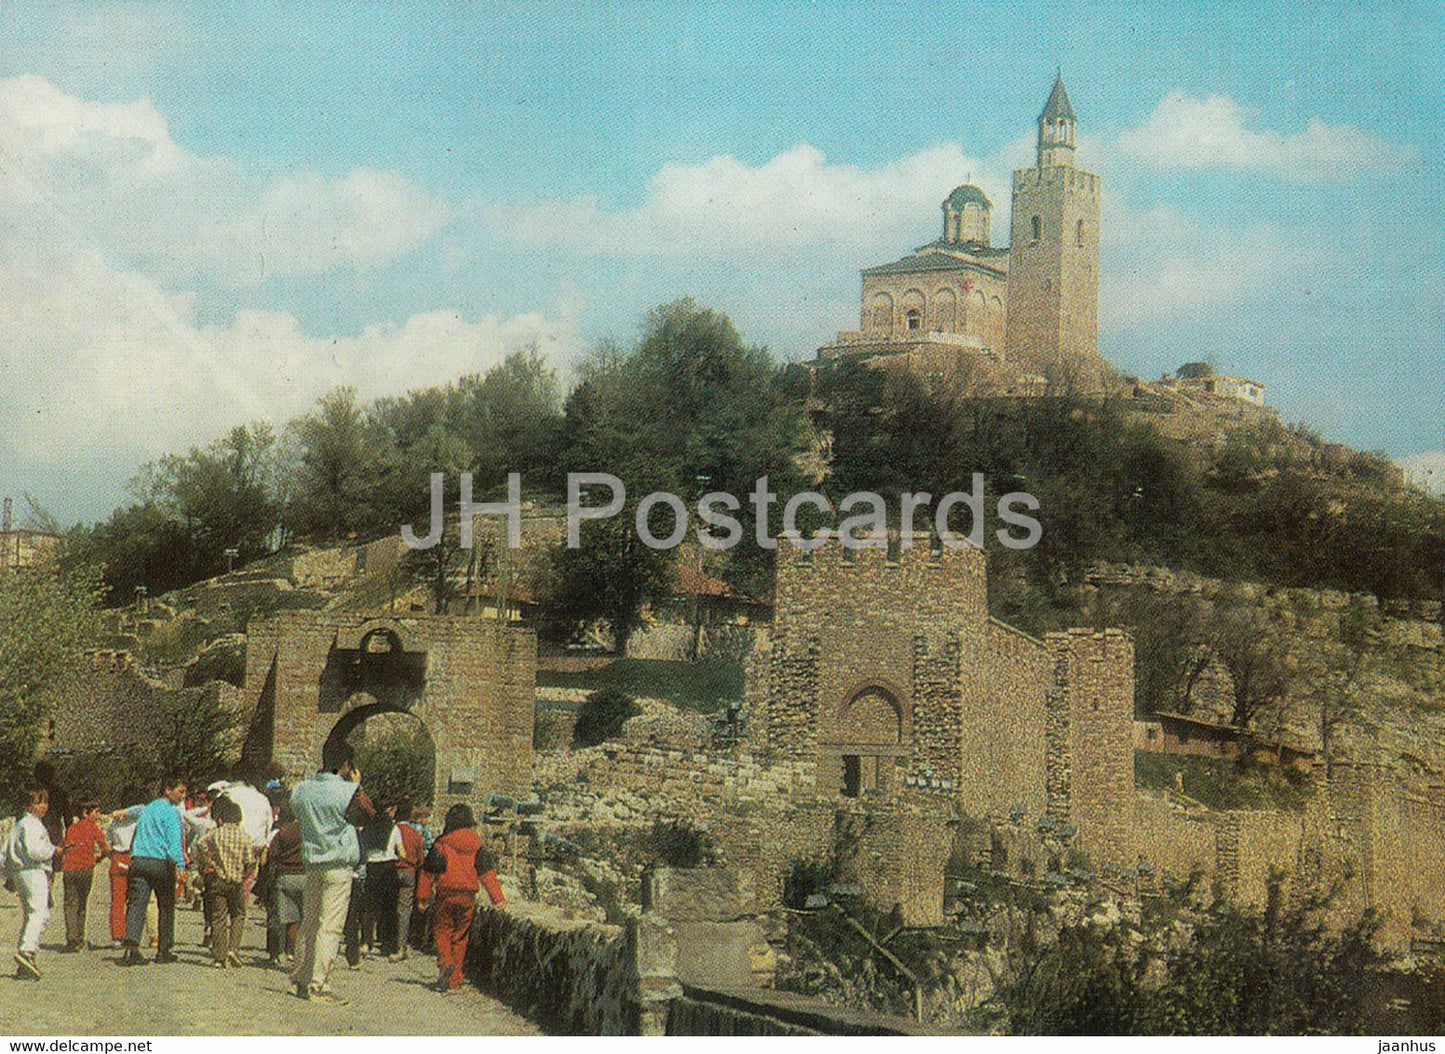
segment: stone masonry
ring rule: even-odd
[[[750,673],[748,702],[754,746],[782,759],[816,761],[818,790],[878,801],[895,798],[950,799],[967,815],[1045,818],[1077,830],[1076,844],[1095,865],[1124,869],[1134,866],[1132,745],[1133,647],[1126,633],[1077,630],[1037,640],[988,617],[984,552],[975,548],[950,549],[918,535],[906,547],[898,541],[852,552],[829,543],[808,554],[785,542],[778,550],[775,619],[770,650]]]
[[[537,640],[532,631],[480,618],[417,616],[382,618],[342,612],[289,611],[252,623],[248,631],[245,690],[250,726],[245,749],[249,761],[280,764],[292,780],[317,770],[326,744],[341,739],[369,716],[380,713],[406,713],[421,721],[436,746],[436,807],[439,814],[453,802],[484,799],[493,791],[515,796],[530,789]]]

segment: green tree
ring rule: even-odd
[[[82,570],[61,574],[53,566],[40,566],[0,577],[0,796],[12,803],[31,771],[45,710],[45,699],[80,672],[85,647],[92,646],[98,631],[99,576],[94,571]]]
[[[771,490],[786,498],[799,479],[793,460],[804,424],[801,404],[784,396],[785,385],[776,362],[764,348],[747,345],[726,315],[700,307],[688,298],[658,308],[649,314],[638,345],[627,353],[611,342],[602,344],[580,370],[581,382],[566,401],[563,463],[568,472],[605,471],[621,478],[634,499],[658,490],[674,493],[690,504],[711,490],[745,497],[760,477],[767,476]],[[761,589],[771,566],[771,554],[755,545],[754,509],[747,503],[734,514],[743,527],[743,541],[725,554],[726,572],[746,587]]]
[[[375,529],[386,521],[384,491],[396,464],[396,449],[389,433],[368,417],[351,387],[340,387],[318,400],[318,410],[291,423],[299,445],[292,507],[288,511],[290,524],[297,533],[334,537]],[[418,494],[418,501],[425,503],[427,492],[423,487]]]
[[[105,522],[72,530],[63,539],[59,559],[63,569],[102,566],[109,604],[129,604],[142,586],[154,596],[227,570],[226,550],[234,549],[241,564],[269,552],[281,509],[272,492],[275,478],[275,440],[268,425],[235,427],[225,438],[207,448],[194,448],[186,455],[168,455],[146,466],[128,486],[137,501],[115,510]]]
[[[1128,922],[1064,926],[1054,941],[1042,942],[1030,933],[1008,947],[993,1003],[1011,1034],[1090,1035],[1350,1035],[1382,1031],[1382,1022],[1371,1019],[1372,1000],[1387,982],[1388,960],[1373,944],[1381,920],[1370,914],[1340,931],[1323,923],[1324,900],[1308,897],[1287,905],[1278,876],[1273,878],[1263,908],[1243,907],[1221,899],[1205,910],[1190,906],[1193,884],[1178,889],[1169,901],[1146,912],[1140,928]]]
[[[268,490],[270,455],[275,439],[268,425],[237,426],[224,439],[205,450],[193,448],[187,456],[173,455],[160,459],[155,480],[156,498],[183,526],[198,564],[198,572],[215,575],[226,568],[224,552],[234,548],[243,563],[266,553],[279,517]]]
[[[431,804],[434,795],[436,755],[434,742],[419,722],[384,722],[374,718],[353,731],[349,738],[368,795],[379,804],[386,805],[408,797],[415,803]]]
[[[557,548],[543,569],[539,592],[543,611],[564,638],[572,636],[583,624],[605,620],[611,629],[616,653],[625,656],[628,638],[642,623],[645,606],[669,594],[674,552],[650,549],[636,535],[632,518],[624,513],[613,519],[584,522],[578,548]]]
[[[115,510],[107,520],[89,527],[79,526],[65,534],[57,554],[57,563],[64,574],[76,574],[89,567],[102,568],[106,605],[114,606],[130,603],[140,588],[146,588],[153,596],[195,581],[200,562],[185,526],[154,501],[146,501]]]
[[[150,779],[174,774],[185,778],[191,786],[201,785],[228,770],[239,749],[241,730],[240,716],[224,705],[219,692],[211,688],[188,689],[167,693],[156,722],[154,735],[146,749],[141,772]]]
[[[1236,595],[1231,594],[1221,597],[1208,632],[1209,645],[1231,675],[1234,695],[1231,722],[1246,732],[1257,728],[1261,721],[1276,708],[1285,695],[1289,682],[1285,640],[1276,628],[1267,624],[1259,607]]]
[[[1214,654],[1206,643],[1206,625],[1192,598],[1128,591],[1123,596],[1100,604],[1094,615],[1096,628],[1123,627],[1133,636],[1135,657],[1135,709],[1137,714],[1150,715],[1162,710],[1188,710],[1191,690]]]
[[[456,431],[471,450],[478,492],[504,484],[509,473],[518,472],[528,488],[562,486],[557,461],[563,434],[563,419],[556,375],[535,346],[514,353],[483,376],[464,376],[455,387]]]

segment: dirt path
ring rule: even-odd
[[[64,938],[64,922],[58,905],[43,937],[40,964],[45,976],[41,982],[13,980],[11,966],[21,916],[14,895],[0,891],[0,940],[4,943],[0,968],[0,1035],[168,1036],[173,1035],[371,1035],[442,1034],[523,1035],[540,1033],[534,1025],[493,999],[469,987],[455,996],[442,996],[424,987],[436,975],[433,957],[415,954],[401,964],[365,959],[359,971],[347,970],[343,961],[332,974],[332,986],[351,1002],[345,1008],[304,1002],[289,994],[286,973],[265,965],[264,928],[257,908],[248,922],[242,952],[245,968],[222,971],[209,967],[209,956],[198,946],[202,931],[200,911],[177,911],[177,964],[118,967],[119,951],[109,948],[72,954],[56,953]],[[92,941],[108,937],[106,893],[99,890],[92,900],[88,929]]]

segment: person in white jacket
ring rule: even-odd
[[[41,934],[50,916],[50,880],[57,851],[42,821],[49,808],[48,792],[44,787],[32,786],[25,791],[26,809],[12,828],[4,848],[4,863],[7,880],[19,896],[22,910],[22,924],[15,959],[18,977],[39,980],[41,975],[37,960]]]

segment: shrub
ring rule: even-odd
[[[431,804],[433,798],[436,760],[434,742],[421,725],[410,727],[381,722],[374,718],[369,722],[379,726],[368,730],[365,723],[348,737],[362,774],[364,788],[373,800],[379,804],[395,802],[408,797],[415,803]]]
[[[716,846],[710,833],[685,819],[658,820],[654,821],[651,840],[653,852],[660,863],[674,868],[693,868],[711,865],[716,862]]]
[[[592,693],[582,705],[574,731],[573,744],[584,747],[593,746],[618,735],[627,719],[640,711],[632,697],[615,688],[607,687]]]
[[[560,730],[557,716],[554,712],[543,710],[537,712],[534,717],[533,750],[541,752],[555,750],[560,744]]]

